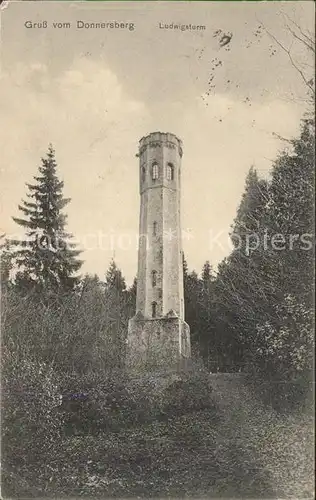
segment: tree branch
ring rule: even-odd
[[[302,42],[307,47],[313,52],[315,52],[315,47],[314,47],[312,35],[308,31],[308,36],[304,33],[302,29],[289,15],[282,11],[282,15],[296,27],[303,38],[301,38],[289,27],[287,23],[286,25],[287,27],[293,36]]]
[[[313,83],[313,80],[308,80],[301,68],[299,67],[293,58],[291,51],[292,44],[290,48],[288,48],[276,38],[276,36],[272,34],[260,20],[258,20],[270,38],[286,53],[292,65],[301,77],[304,83],[312,93],[313,97],[315,96],[315,91]],[[290,30],[290,31],[293,36],[294,31],[290,29],[288,25],[285,26]],[[312,49],[304,42],[303,42],[306,47],[307,45],[310,50]],[[296,34],[295,38],[300,40],[300,39]],[[312,51],[314,52],[313,48]]]

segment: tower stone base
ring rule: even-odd
[[[189,325],[178,317],[169,315],[161,318],[149,319],[143,317],[139,312],[134,317],[130,319],[128,327],[127,350],[127,368],[143,371],[165,371],[183,369],[191,354],[190,341],[190,332]]]

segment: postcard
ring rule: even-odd
[[[1,219],[0,234],[1,268],[2,498],[284,498],[313,498],[313,368],[314,317],[313,290],[315,94],[314,2],[109,1],[63,2],[6,1],[1,3]]]

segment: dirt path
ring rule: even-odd
[[[211,374],[214,395],[221,413],[222,422],[217,444],[222,451],[223,464],[232,474],[230,481],[235,481],[235,492],[232,485],[232,497],[240,496],[257,498],[314,498],[313,491],[313,480],[312,419],[303,415],[295,415],[281,416],[271,409],[263,406],[258,399],[254,396],[245,383],[242,374]]]

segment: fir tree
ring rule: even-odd
[[[281,380],[289,380],[303,376],[308,379],[312,367],[313,321],[313,272],[314,250],[313,246],[314,230],[314,215],[312,209],[314,198],[314,165],[315,135],[314,120],[304,119],[302,124],[300,137],[291,141],[292,149],[282,153],[274,164],[269,189],[270,201],[266,217],[266,225],[270,233],[268,251],[263,253],[262,259],[265,263],[269,259],[267,269],[263,283],[269,283],[276,294],[268,296],[269,304],[269,314],[265,321],[257,322],[255,341],[255,361],[264,373],[268,372]],[[278,235],[278,243],[273,245],[273,236]]]
[[[269,182],[260,180],[253,169],[249,173],[244,194],[234,223],[234,234],[238,236],[237,243],[232,253],[219,267],[215,284],[217,331],[226,334],[226,351],[231,353],[234,361],[234,353],[239,351],[239,357],[243,355],[243,362],[259,371],[265,377],[273,376],[281,380],[290,379],[307,372],[311,365],[310,358],[312,323],[311,319],[313,290],[312,277],[314,251],[312,246],[313,220],[314,154],[314,122],[307,119],[303,121],[300,137],[291,141],[287,141],[291,148],[281,154],[274,164]],[[259,245],[246,249],[246,242],[253,234]],[[231,351],[230,346],[235,344],[235,348]]]
[[[314,173],[315,129],[313,120],[307,119],[303,121],[300,137],[291,141],[293,150],[283,152],[275,163],[272,173],[271,185],[269,190],[270,200],[267,222],[271,235],[280,233],[284,239],[283,245],[278,244],[274,249],[269,245],[271,264],[273,268],[273,278],[282,288],[282,294],[294,292],[299,298],[299,302],[303,300],[310,303],[312,299],[311,278],[314,254],[313,250],[314,214],[312,209],[314,202]]]
[[[88,274],[85,274],[78,287],[78,290],[82,296],[86,294],[87,295],[98,297],[103,303],[104,301],[104,284],[100,279],[97,274],[92,275]]]
[[[213,280],[212,269],[211,265],[209,261],[206,261],[203,267],[201,276],[203,291],[204,289],[205,294],[209,297],[212,285]]]
[[[126,290],[126,283],[121,271],[117,266],[113,259],[110,264],[109,268],[106,274],[105,285],[106,292],[110,293],[113,292],[118,297],[122,296]]]
[[[129,319],[133,316],[134,316],[136,312],[136,308],[137,288],[137,278],[135,277],[132,284],[127,291],[127,310]]]
[[[67,291],[72,290],[79,280],[73,275],[80,269],[82,262],[76,258],[80,253],[71,242],[71,235],[65,231],[66,217],[62,212],[65,206],[69,203],[70,199],[64,198],[62,192],[64,183],[58,179],[56,171],[57,167],[55,159],[55,153],[53,148],[50,144],[46,158],[42,158],[42,164],[39,168],[39,175],[34,177],[35,183],[27,185],[29,191],[26,195],[28,199],[18,206],[24,217],[22,218],[13,217],[14,221],[26,230],[26,238],[20,241],[16,240],[11,242],[15,247],[15,263],[18,269],[16,276],[16,283],[28,289],[34,287],[40,291]]]
[[[126,289],[126,283],[121,271],[117,266],[113,259],[106,274],[105,285],[105,299],[109,312],[109,321],[108,334],[111,339],[111,348],[112,354],[116,359],[116,363],[117,367],[122,367],[124,363],[125,353],[125,345],[127,333],[127,328],[129,316],[128,297],[128,293]]]
[[[201,346],[201,351],[204,358],[208,357],[210,346],[214,344],[214,324],[212,320],[213,283],[212,269],[209,261],[206,261],[202,268],[201,279],[199,303],[200,308],[199,317],[200,322],[199,333],[199,342]]]
[[[268,193],[268,186],[267,181],[259,178],[257,172],[254,167],[251,167],[246,178],[245,189],[241,202],[237,211],[237,214],[232,227],[233,231],[231,235],[233,243],[239,248],[242,249],[244,254],[248,256],[252,249],[248,247],[254,246],[256,236],[259,232],[262,225],[262,221],[269,198]],[[247,236],[250,243],[247,248],[247,242],[245,241]]]
[[[232,228],[231,238],[235,247],[230,256],[220,264],[214,287],[216,301],[214,313],[216,317],[216,327],[218,339],[216,343],[217,347],[221,352],[219,355],[220,363],[227,366],[228,362],[223,360],[228,356],[231,367],[237,367],[243,362],[242,358],[243,344],[251,343],[255,330],[255,325],[265,313],[268,306],[266,286],[270,286],[266,278],[268,257],[262,252],[262,236],[264,229],[267,205],[269,199],[267,182],[259,178],[255,168],[251,167],[246,179],[245,188]]]
[[[189,272],[187,262],[183,254],[183,265],[184,287],[184,295],[185,317],[185,321],[189,324],[190,328],[190,333],[192,345],[193,349],[199,351],[199,338],[200,316],[200,306],[199,302],[200,288],[200,281],[196,272],[195,271]]]

